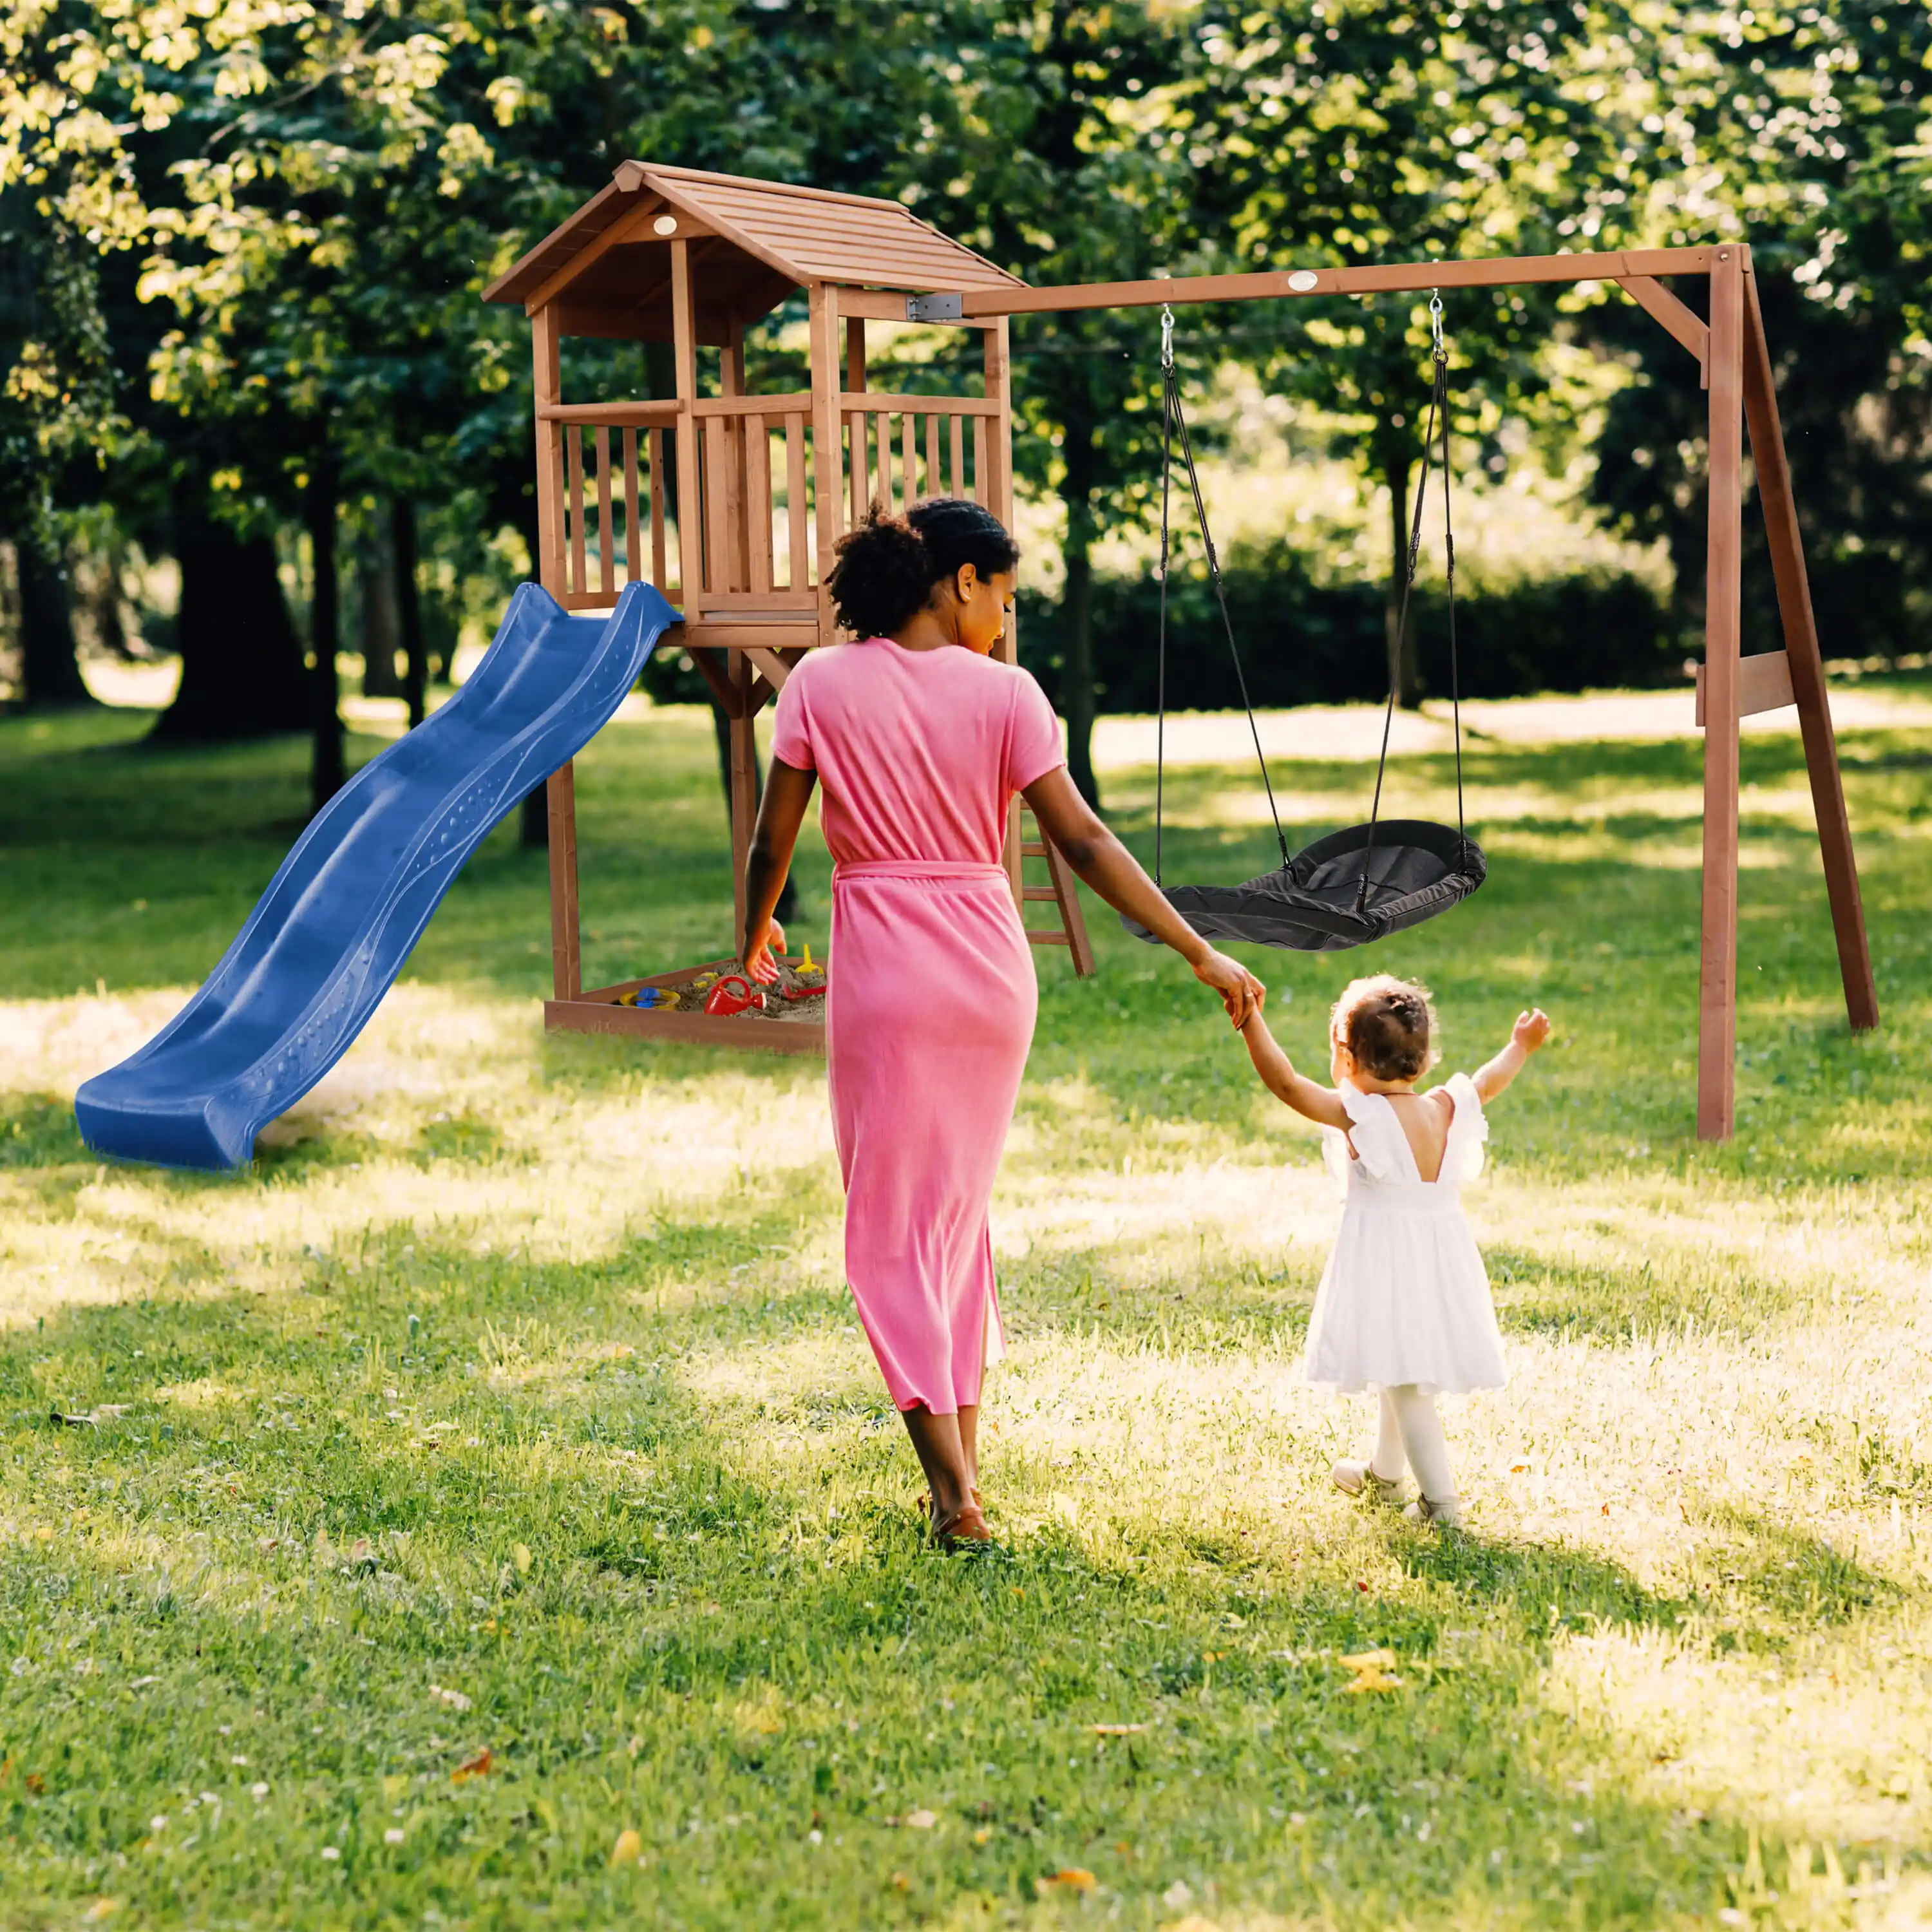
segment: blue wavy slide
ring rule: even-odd
[[[128,1160],[208,1170],[245,1167],[260,1129],[309,1091],[352,1043],[388,989],[455,876],[484,836],[535,786],[577,754],[614,715],[677,611],[650,585],[627,586],[609,619],[572,617],[540,586],[526,583],[515,592],[493,644],[450,701],[358,771],[303,832],[231,946],[202,987],[160,1034],[128,1059],[80,1087],[74,1111],[89,1148]]]

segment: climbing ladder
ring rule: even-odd
[[[1036,946],[1068,947],[1077,977],[1092,977],[1096,970],[1093,948],[1078,898],[1076,878],[1066,859],[1042,832],[1030,810],[1016,800],[1009,831],[1009,863],[1030,943]],[[1052,905],[1055,908],[1052,924],[1028,924],[1028,907],[1035,904]],[[1044,867],[1047,884],[1029,884],[1025,871],[1028,861]]]

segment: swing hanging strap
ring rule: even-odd
[[[1466,847],[1460,710],[1460,670],[1456,644],[1449,415],[1447,382],[1448,355],[1442,324],[1443,307],[1438,292],[1432,293],[1430,310],[1433,338],[1434,374],[1396,627],[1389,664],[1389,686],[1373,799],[1356,910],[1364,910],[1371,889],[1370,873],[1404,645],[1406,642],[1412,596],[1417,576],[1427,484],[1439,425],[1444,526],[1447,620],[1450,659],[1453,726],[1457,792],[1458,842]]]
[[[1205,552],[1210,577],[1246,717],[1284,869],[1291,862],[1227,602],[1217,550],[1212,538],[1178,380],[1172,346],[1174,322],[1171,308],[1162,307],[1162,371],[1164,404],[1161,513],[1160,584],[1157,680],[1156,884],[1160,884],[1164,794],[1164,740],[1168,572],[1171,555],[1170,487],[1172,449],[1176,436]]]

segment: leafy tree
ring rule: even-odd
[[[1695,10],[1661,46],[1650,118],[1660,155],[1678,182],[1700,184],[1696,197],[1667,198],[1660,166],[1649,219],[1666,242],[1738,238],[1750,243],[1821,632],[1828,652],[1895,653],[1932,618],[1932,326],[1924,262],[1932,250],[1932,148],[1926,142],[1932,18],[1922,7],[1760,7],[1748,14]],[[1680,621],[1688,628],[1700,612],[1705,567],[1706,420],[1703,397],[1683,380],[1682,352],[1643,318],[1606,309],[1590,318],[1598,340],[1634,365],[1640,378],[1613,398],[1598,448],[1592,493],[1618,526],[1642,541],[1664,540],[1676,570]],[[1754,632],[1775,635],[1773,595],[1761,528],[1745,519],[1747,608]]]

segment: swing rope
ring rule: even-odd
[[[1290,864],[1290,853],[1282,826],[1227,601],[1218,554],[1212,538],[1177,376],[1172,345],[1174,322],[1171,308],[1164,306],[1162,313],[1164,409],[1161,548],[1162,558],[1159,638],[1156,884],[1160,884],[1164,779],[1164,740],[1168,570],[1170,553],[1170,452],[1174,433],[1178,432],[1180,452],[1204,544],[1210,576],[1246,716],[1284,869]]]
[[[1460,732],[1460,665],[1456,623],[1448,361],[1439,294],[1432,299],[1435,368],[1407,559],[1396,559],[1402,581],[1371,821],[1325,835],[1290,855],[1230,613],[1174,361],[1172,312],[1162,309],[1162,411],[1155,878],[1168,902],[1201,935],[1318,952],[1365,944],[1438,915],[1479,889],[1486,875],[1486,860],[1466,832]],[[1173,465],[1183,464],[1280,854],[1280,867],[1238,884],[1166,886],[1162,880],[1168,577],[1176,550],[1172,525]],[[1379,820],[1403,650],[1408,638],[1430,470],[1438,458],[1438,432],[1444,493],[1444,532],[1457,795],[1456,829],[1420,820]],[[1124,914],[1126,928],[1145,941],[1155,939],[1151,930]]]
[[[1432,292],[1430,305],[1434,374],[1396,628],[1392,644],[1384,721],[1357,908],[1364,910],[1371,888],[1370,873],[1402,661],[1418,568],[1426,491],[1438,422],[1441,433],[1447,614],[1451,668],[1453,727],[1456,778],[1459,840],[1466,844],[1460,712],[1460,674],[1456,634],[1450,429],[1447,382],[1448,358],[1439,292]]]

